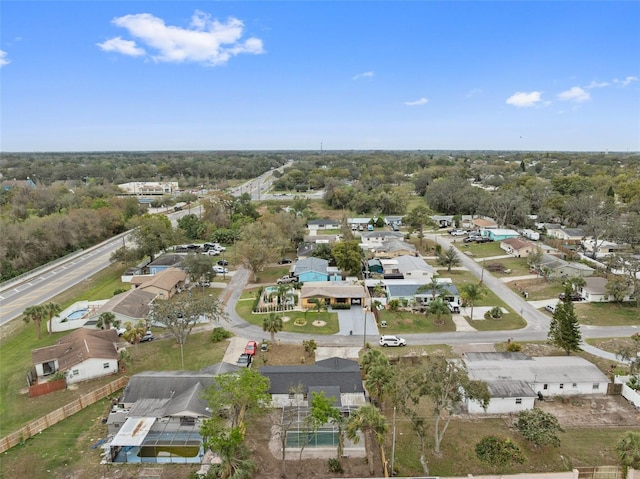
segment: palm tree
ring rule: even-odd
[[[48,319],[48,328],[49,334],[52,334],[52,319],[63,311],[61,307],[58,303],[49,302],[44,305],[43,306]]]
[[[125,330],[122,336],[129,343],[137,346],[142,338],[146,332],[146,329],[144,321],[140,320],[135,325],[128,321],[125,325]]]
[[[480,300],[486,296],[486,290],[479,284],[472,283],[468,283],[461,286],[461,295],[463,299],[471,308],[471,312],[470,319],[473,320],[473,310],[475,302]]]
[[[614,447],[615,452],[623,469],[623,477],[626,477],[628,467],[636,469],[640,469],[640,433],[631,431],[627,431],[619,440]]]
[[[273,343],[275,340],[275,334],[283,329],[283,323],[281,315],[278,315],[272,312],[269,316],[264,318],[263,323],[263,331],[269,332],[271,336],[271,342]]]
[[[449,311],[448,307],[440,297],[430,303],[426,313],[435,314],[437,319],[434,322],[434,324],[439,325],[443,324],[443,321],[441,321],[441,316]]]
[[[439,264],[447,267],[447,271],[451,271],[451,268],[459,266],[461,263],[456,251],[454,247],[452,246],[444,252],[439,255],[438,262]]]
[[[364,383],[366,388],[377,400],[382,410],[384,410],[384,397],[386,393],[390,388],[393,381],[394,373],[389,364],[377,363],[369,368]]]
[[[431,301],[435,300],[437,296],[441,296],[449,292],[449,290],[446,285],[446,283],[439,282],[436,276],[433,276],[430,283],[422,285],[418,288],[417,293],[430,292],[431,294]]]
[[[382,446],[384,439],[384,435],[387,431],[388,427],[385,418],[382,414],[375,406],[369,404],[361,407],[349,417],[346,427],[346,435],[354,444],[358,444],[360,439],[358,432],[360,431],[364,437],[368,460],[370,475],[374,474],[373,454],[371,440],[374,440],[381,450],[384,465],[384,453]]]
[[[117,320],[115,314],[111,312],[104,312],[101,313],[95,327],[102,329],[110,329],[112,325],[116,328],[118,328],[121,322]]]
[[[43,305],[34,305],[26,308],[23,312],[23,319],[26,323],[33,322],[36,328],[37,334],[37,339],[40,340],[41,338],[41,324],[43,320],[47,313]]]
[[[386,355],[379,349],[368,349],[363,355],[361,360],[363,372],[366,378],[367,373],[373,366],[381,364],[384,365],[388,365],[389,361]]]

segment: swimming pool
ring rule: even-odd
[[[66,319],[69,320],[74,320],[83,318],[88,312],[89,311],[86,307],[85,309],[78,309],[67,315]]]

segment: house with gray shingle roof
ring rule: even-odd
[[[141,320],[146,319],[150,311],[152,303],[155,299],[157,295],[152,292],[137,289],[133,289],[114,296],[98,308],[89,312],[87,316],[86,326],[95,326],[101,314],[105,312],[112,312],[115,316],[115,320],[124,326],[128,322],[134,324]]]
[[[347,413],[367,403],[359,364],[356,361],[334,357],[325,360],[319,361],[312,365],[276,366],[262,366],[258,372],[269,379],[273,407],[287,407],[296,399],[300,405],[309,405],[312,398],[312,393],[324,392],[327,397],[335,398],[334,406]],[[294,389],[301,387],[301,394],[295,394]]]
[[[204,420],[211,417],[211,412],[203,395],[206,389],[214,383],[217,374],[232,373],[240,370],[238,366],[225,363],[219,363],[198,371],[147,371],[132,376],[117,403],[112,409],[107,421],[108,431],[113,438],[109,445],[111,462],[129,462],[129,454],[137,455],[148,449],[171,446],[189,447],[193,449],[192,459],[184,462],[199,463],[204,453],[201,436],[199,431]],[[154,455],[145,462],[162,462]]]
[[[595,269],[585,264],[576,262],[570,262],[549,254],[544,253],[539,267],[538,265],[538,271],[544,276],[550,278],[560,278],[587,277],[593,275]]]

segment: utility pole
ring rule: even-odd
[[[367,309],[369,309],[365,306],[363,307],[364,315],[364,325],[363,344],[363,349],[366,349],[366,340],[367,332],[366,334],[367,326]]]
[[[394,468],[395,451],[396,433],[396,406],[394,406],[393,413],[393,423],[392,444],[391,466],[391,470],[390,474],[392,478],[395,475]]]

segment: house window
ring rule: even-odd
[[[515,401],[516,404],[522,404],[522,398],[516,398]]]
[[[572,383],[572,388],[577,388],[577,383]]]
[[[548,384],[544,384],[543,386],[543,390],[547,390],[548,388]]]
[[[74,369],[73,371],[72,369],[72,376],[79,375],[79,371],[78,369]]]
[[[104,369],[108,369],[110,368],[110,364],[107,362],[105,363],[103,363],[103,367]]]
[[[288,398],[291,399],[295,399],[295,393],[289,393]]]
[[[563,389],[564,388],[564,384],[562,383],[559,384],[559,389]]]
[[[594,391],[599,389],[599,383],[593,383],[592,389],[594,390]]]

